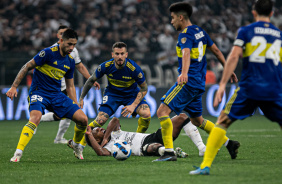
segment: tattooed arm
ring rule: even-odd
[[[144,81],[140,86],[140,90],[134,102],[130,105],[123,107],[123,110],[121,114],[125,117],[129,116],[133,113],[135,109],[143,99],[147,93],[148,88],[147,85],[146,81]]]
[[[96,74],[96,72],[94,72],[88,79],[84,85],[83,88],[82,92],[79,99],[79,104],[80,108],[83,108],[83,100],[86,95],[93,85],[97,79]]]
[[[17,93],[16,88],[18,87],[22,80],[26,75],[28,71],[33,69],[37,66],[34,60],[35,59],[32,59],[23,66],[17,75],[11,87],[6,94],[12,101],[14,96],[17,97]]]

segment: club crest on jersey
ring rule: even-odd
[[[138,75],[138,78],[142,78],[143,76],[144,75],[140,72]]]
[[[184,44],[187,40],[187,38],[185,37],[181,39],[181,43]]]
[[[44,57],[45,55],[45,51],[41,51],[39,54],[40,57]]]

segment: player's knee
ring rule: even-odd
[[[180,121],[183,122],[188,118],[190,118],[184,113],[180,113],[178,116]]]
[[[150,118],[151,117],[151,113],[150,112],[146,112],[148,113],[145,113],[141,115],[139,115],[143,118]]]
[[[157,111],[157,115],[159,118],[164,116],[168,116],[167,115],[162,109],[163,108],[159,108]]]

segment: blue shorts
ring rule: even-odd
[[[176,83],[175,84],[175,85],[171,87],[167,93],[161,98],[162,103],[166,104],[168,107],[178,115],[183,111],[183,110],[187,112],[191,118],[195,118],[201,116],[202,114],[202,96],[204,92],[203,90],[196,89],[192,89],[186,85],[187,84],[181,86]]]
[[[73,115],[76,111],[80,109],[78,105],[73,102],[73,100],[72,100],[63,93],[61,92],[45,94],[47,93],[39,90],[35,90],[37,91],[32,91],[30,92],[28,97],[29,107],[29,113],[33,110],[37,110],[42,112],[43,115],[44,113],[45,108],[46,109],[55,113],[58,117],[72,119]]]
[[[116,112],[120,105],[124,105],[124,106],[132,104],[136,98],[137,97],[120,97],[114,96],[110,94],[105,94],[103,97],[102,103],[100,106],[99,111],[105,112],[106,113],[110,116],[109,117],[111,116]],[[139,106],[143,104],[147,104],[148,105],[145,98],[143,98],[143,99],[139,104],[134,111],[133,116],[136,116],[136,111]]]
[[[282,98],[281,100],[271,101],[262,101],[250,99],[244,96],[244,95],[240,89],[241,88],[237,88],[234,93],[230,99],[226,104],[224,108],[224,111],[232,121],[239,119],[241,120],[253,115],[258,107],[261,109],[264,114],[269,120],[277,122],[281,125],[282,125]]]

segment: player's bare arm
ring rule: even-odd
[[[98,143],[94,137],[92,133],[91,128],[92,127],[88,126],[85,135],[88,136],[91,146],[97,154],[99,156],[110,156],[111,154],[108,150],[104,148],[100,145]]]
[[[75,65],[76,69],[87,79],[91,76],[90,75],[87,69],[84,64],[80,62],[80,63]],[[99,89],[98,90],[100,89],[100,85],[99,83],[95,81],[93,85],[94,85],[95,89]]]
[[[233,46],[233,47],[225,65],[221,81],[220,80],[220,85],[215,97],[214,104],[214,106],[216,106],[222,101],[222,97],[223,97],[226,86],[226,85],[228,81],[235,69],[238,63],[239,58],[243,51],[243,50],[241,47],[237,46]]]
[[[146,81],[144,81],[140,86],[139,84],[140,90],[138,93],[136,98],[132,104],[127,106],[123,107],[123,110],[121,114],[125,117],[129,116],[133,113],[135,109],[143,99],[147,93],[148,89],[148,87]]]
[[[33,69],[37,66],[34,60],[35,59],[32,59],[23,66],[17,75],[11,87],[6,94],[12,101],[14,96],[17,97],[17,93],[16,89],[19,85],[24,77],[26,76],[27,72]]]
[[[83,108],[83,100],[85,96],[86,96],[88,92],[96,81],[97,81],[96,72],[94,72],[88,79],[84,85],[83,88],[82,92],[79,99],[79,104],[80,108]]]
[[[181,73],[178,77],[177,79],[178,85],[180,85],[184,84],[188,82],[188,73],[190,65],[191,60],[190,59],[190,50],[189,48],[186,48],[182,49],[182,69]]]
[[[74,80],[72,79],[65,79],[66,83],[66,89],[67,93],[70,98],[71,99],[77,104],[76,92],[74,84]]]
[[[109,115],[107,113],[103,112],[99,112],[99,113],[95,120],[96,120],[96,121],[99,125],[103,126],[109,118]]]
[[[101,148],[102,147],[107,144],[111,135],[112,130],[113,131],[116,131],[120,129],[120,124],[119,119],[114,117],[109,123],[106,129],[106,131],[104,135],[103,140],[101,144]]]
[[[213,53],[220,62],[221,63],[224,68],[225,66],[225,62],[226,64],[224,56],[222,53],[214,43],[211,47],[208,47],[209,50],[213,52]],[[235,73],[233,72],[231,76],[231,83],[236,82],[238,82],[238,79]]]

